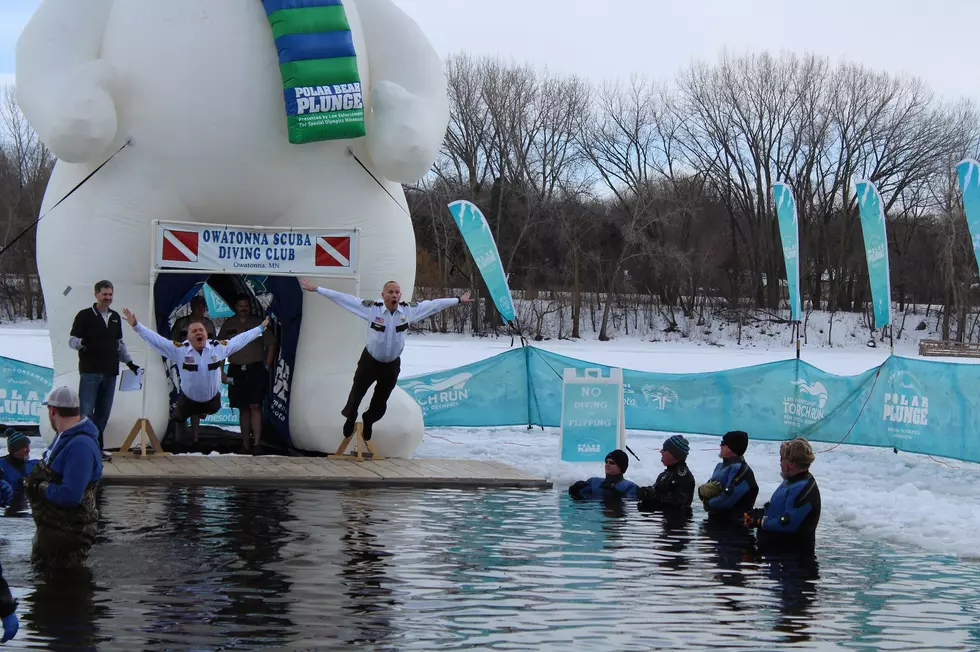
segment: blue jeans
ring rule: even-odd
[[[92,373],[81,373],[79,384],[80,411],[83,416],[87,416],[98,428],[100,448],[104,448],[103,434],[107,423],[112,406],[117,376],[113,375]]]

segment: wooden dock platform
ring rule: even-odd
[[[542,478],[531,476],[503,463],[488,461],[444,459],[408,459],[390,458],[359,461],[334,457],[301,457],[226,455],[184,455],[152,454],[143,458],[114,454],[112,461],[103,463],[103,483],[121,485],[152,485],[183,484],[206,485],[297,486],[330,488],[361,487],[482,488],[509,488],[550,489],[553,483]]]

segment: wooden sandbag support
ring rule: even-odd
[[[363,423],[359,421],[355,425],[355,430],[352,435],[344,438],[337,450],[334,454],[328,454],[328,457],[348,457],[360,462],[364,461],[363,449],[366,448],[371,455],[370,459],[375,460],[381,460],[386,459],[375,451],[370,441],[363,438]],[[356,454],[353,453],[345,455],[345,451],[356,436]]]

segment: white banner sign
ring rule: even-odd
[[[339,230],[257,227],[171,222],[157,222],[155,231],[154,260],[157,269],[178,269],[253,275],[259,274],[270,275],[307,274],[313,276],[342,277],[356,278],[358,241],[356,230]]]

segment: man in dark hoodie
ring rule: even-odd
[[[743,457],[748,445],[748,435],[743,431],[730,431],[724,435],[721,441],[719,457],[723,460],[715,468],[710,480],[699,487],[698,494],[711,520],[731,521],[738,524],[744,524],[744,513],[752,511],[759,491],[753,472]]]
[[[636,499],[637,487],[633,482],[624,479],[624,474],[628,467],[629,462],[627,454],[619,448],[606,455],[605,462],[605,478],[593,477],[586,481],[578,481],[571,486],[568,491],[573,498],[580,499],[613,499],[626,498],[632,500]]]
[[[683,511],[690,512],[696,485],[695,479],[685,463],[690,449],[688,440],[680,435],[673,435],[664,442],[661,452],[661,458],[666,470],[659,475],[653,486],[640,488],[637,493],[639,510],[659,510],[679,512]]]
[[[78,566],[85,561],[98,532],[98,512],[96,504],[96,489],[102,474],[102,461],[98,429],[92,421],[80,415],[80,401],[76,391],[66,386],[53,389],[43,404],[47,406],[50,424],[57,434],[51,445],[45,452],[44,457],[27,478],[26,491],[36,526],[32,558],[34,564],[54,568]]]
[[[19,628],[19,622],[16,612],[17,602],[13,599],[6,581],[3,577],[2,568],[0,566],[0,623],[2,623],[2,637],[0,637],[0,643],[4,643],[14,638]]]
[[[808,441],[802,437],[784,441],[780,448],[780,464],[783,481],[763,508],[752,510],[744,514],[745,525],[751,528],[758,528],[757,540],[760,548],[789,549],[804,551],[814,548],[816,531],[821,511],[821,500],[817,484],[809,469],[815,457]]]

